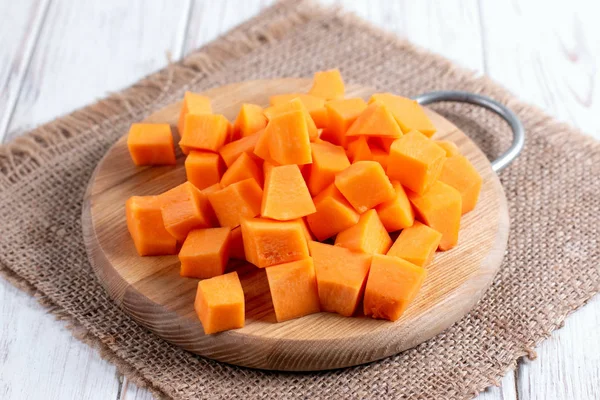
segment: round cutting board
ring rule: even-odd
[[[166,340],[194,353],[223,362],[254,368],[295,371],[323,370],[356,365],[380,359],[413,347],[441,332],[469,312],[490,285],[503,257],[507,242],[509,221],[503,189],[487,158],[474,143],[454,125],[431,110],[427,111],[438,130],[434,138],[454,141],[483,177],[480,200],[475,210],[463,216],[459,245],[450,251],[437,253],[434,261],[428,268],[428,276],[418,296],[398,321],[392,322],[359,316],[350,318],[324,312],[276,324],[265,271],[242,262],[229,266],[238,270],[246,296],[246,324],[244,328],[206,336],[193,308],[198,280],[180,277],[178,256],[139,257],[126,228],[125,203],[131,195],[153,195],[161,193],[185,181],[184,156],[178,154],[177,166],[137,167],[131,162],[124,135],[107,153],[98,165],[90,182],[85,198],[82,220],[85,240],[90,260],[97,277],[117,304],[138,322]],[[213,109],[233,122],[242,103],[252,103],[267,106],[270,95],[308,91],[311,81],[304,79],[278,79],[245,82],[212,89],[203,93],[212,99]],[[170,105],[148,117],[145,122],[170,123],[175,133],[181,103]],[[368,98],[374,90],[358,86],[348,86],[347,96]]]

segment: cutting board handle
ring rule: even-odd
[[[413,98],[421,105],[426,105],[438,102],[458,102],[467,103],[480,106],[489,110],[495,113],[504,119],[509,125],[513,132],[513,141],[509,149],[498,158],[491,162],[492,169],[496,172],[501,171],[517,158],[524,146],[525,142],[525,130],[518,116],[510,109],[498,102],[486,96],[474,93],[463,91],[450,90],[446,91],[437,91],[424,93]]]

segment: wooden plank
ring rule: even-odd
[[[167,54],[179,56],[182,46],[181,24],[187,24],[189,7],[173,7],[172,2],[164,0],[122,2],[117,0],[96,2],[53,3],[50,8],[35,51],[23,80],[23,84],[8,129],[7,140],[28,129],[87,104],[105,95],[135,82],[143,76],[167,65]]]
[[[0,144],[5,135],[21,88],[23,84],[25,73],[30,61],[48,8],[49,0],[31,0],[19,2],[1,2],[0,7],[0,14],[3,18],[0,27],[0,75]]]
[[[598,117],[600,110],[600,91],[598,65],[600,53],[600,31],[593,2],[579,1],[549,5],[545,1],[532,0],[527,2],[481,2],[481,10],[488,74],[525,100],[533,103],[559,119],[577,126],[600,140],[600,124]],[[534,362],[526,360],[520,364],[517,377],[518,394],[520,399],[594,399],[600,390],[600,345],[597,339],[600,335],[600,299],[595,298],[581,310],[567,318],[565,327],[555,332],[536,349],[538,357]],[[542,19],[539,12],[545,10]],[[510,20],[510,29],[506,28]]]
[[[62,322],[58,321],[38,304],[36,299],[19,290],[4,280],[0,280],[0,315],[2,315],[0,326],[0,399],[116,399],[119,392],[119,383],[115,366],[101,359],[93,348],[75,339]]]

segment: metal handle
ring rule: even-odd
[[[504,119],[510,126],[513,132],[513,141],[509,149],[498,158],[491,163],[492,168],[495,172],[499,172],[510,164],[519,155],[523,148],[525,143],[525,130],[520,120],[514,112],[498,102],[488,97],[478,94],[462,91],[435,91],[419,95],[413,98],[421,105],[426,105],[434,103],[447,101],[468,103],[480,106],[489,110],[495,113]]]

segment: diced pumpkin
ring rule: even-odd
[[[373,157],[371,150],[368,144],[367,138],[364,135],[358,138],[358,139],[348,143],[348,148],[347,153],[353,164],[359,161],[371,161]]]
[[[285,103],[281,103],[277,105],[270,107],[264,110],[264,114],[270,121],[274,118],[279,115],[294,111],[300,111],[303,115],[306,120],[306,125],[308,132],[309,138],[312,140],[318,137],[318,129],[315,124],[310,115],[308,110],[300,98],[292,98],[289,102]]]
[[[442,238],[439,245],[439,249],[444,251],[450,249],[455,246],[458,240],[460,225],[460,220],[462,213],[462,199],[460,193],[452,187],[438,180],[428,191],[421,195],[407,190],[407,195],[415,210],[417,217],[419,220],[442,234]]]
[[[258,157],[254,155],[254,150],[259,138],[260,134],[258,132],[252,135],[244,137],[226,144],[219,149],[219,153],[223,159],[227,167],[230,167],[239,157],[242,153],[246,153],[251,156],[256,160],[258,160]]]
[[[334,312],[348,317],[354,314],[362,298],[372,258],[371,254],[357,253],[342,247],[311,241],[309,247],[315,268],[321,311]]]
[[[312,164],[309,165],[310,171],[308,178],[308,188],[314,197],[328,186],[333,183],[335,179],[335,175],[351,165],[344,149],[339,146],[324,142],[325,143],[311,143],[312,155]]]
[[[302,226],[302,229],[307,241],[315,240],[314,239],[312,232],[311,232],[305,219],[306,218],[298,218],[298,219],[294,221],[298,221]]]
[[[340,71],[336,68],[331,70],[316,72],[313,79],[313,84],[308,94],[328,100],[343,98],[345,93],[345,86]]]
[[[276,221],[258,218],[244,218],[241,223],[245,254],[248,261],[260,268],[304,259],[309,256],[306,237],[302,225],[299,221]]]
[[[389,154],[391,147],[392,143],[396,140],[395,138],[377,137],[372,137],[371,140],[372,144],[378,146],[386,152],[386,154]]]
[[[456,144],[453,142],[446,140],[439,140],[434,142],[446,152],[446,156],[449,157],[454,156],[452,155],[460,154],[460,152]]]
[[[270,140],[269,142],[268,132],[264,129],[255,134],[259,137],[258,138],[253,151],[254,155],[261,159],[265,162],[269,162],[272,164],[277,164],[272,158],[270,154],[269,146]]]
[[[307,94],[295,93],[288,94],[276,95],[270,97],[270,106],[277,106],[283,103],[287,103],[296,98],[299,98],[306,108],[314,122],[317,128],[323,128],[327,126],[327,112],[324,106],[326,101],[322,98]]]
[[[219,154],[199,151],[191,151],[185,161],[185,167],[187,179],[195,186],[199,189],[202,190],[220,181],[224,168]]]
[[[300,218],[313,213],[316,211],[315,207],[307,186],[297,165],[272,166],[269,172],[266,176],[262,201],[261,212],[262,217],[285,221]]]
[[[390,249],[387,253],[388,256],[393,256],[401,258],[418,266],[425,267],[431,262],[442,238],[442,234],[417,220],[412,226],[404,229],[400,234]]]
[[[160,199],[156,196],[133,196],[128,199],[126,203],[126,218],[128,230],[133,240],[136,250],[140,256],[168,255],[176,253],[177,240],[165,229],[161,211],[161,204]]]
[[[312,258],[308,258],[300,260],[273,266],[266,268],[266,273],[277,322],[281,322],[319,312],[319,301],[315,271]]]
[[[367,107],[367,103],[361,98],[350,98],[330,101],[325,104],[328,115],[328,123],[327,127],[321,134],[321,139],[328,141],[334,144],[346,147],[346,132],[352,124]]]
[[[381,103],[387,106],[399,125],[403,132],[407,133],[413,130],[419,131],[430,138],[436,131],[436,129],[422,107],[414,100],[388,93],[379,93],[373,95],[368,103]]]
[[[263,174],[262,170],[253,159],[248,154],[244,152],[237,159],[224,173],[220,182],[222,187],[226,187],[234,183],[242,181],[250,178],[255,179],[259,186],[262,186],[263,182]]]
[[[243,239],[242,235],[241,226],[232,229],[231,232],[230,248],[229,250],[230,258],[244,260],[246,259],[244,250]]]
[[[392,240],[379,218],[375,210],[369,210],[360,216],[359,222],[355,225],[339,233],[336,238],[335,245],[340,246],[356,251],[373,254],[385,254],[389,249],[392,244]]]
[[[225,144],[228,137],[228,132],[230,123],[223,115],[209,114],[194,114],[188,113],[185,118],[185,123],[180,145],[190,150],[204,150],[216,152]]]
[[[148,165],[172,165],[176,164],[174,145],[171,129],[169,124],[132,123],[127,139],[127,145],[132,159],[135,165],[139,166]]]
[[[277,163],[282,165],[287,164],[310,164],[312,160],[310,142],[306,123],[306,119],[302,111],[292,111],[274,116],[269,122],[263,134],[267,136],[268,146],[270,157]]]
[[[398,138],[402,136],[402,132],[393,116],[385,105],[376,102],[369,105],[357,118],[347,131],[345,136],[362,136],[375,137]]]
[[[313,200],[316,208],[316,212],[306,217],[306,219],[311,231],[318,240],[325,240],[354,225],[359,221],[359,215],[339,191],[334,184],[332,184],[316,196]]]
[[[376,146],[370,144],[370,148],[372,160],[378,162],[382,166],[384,170],[387,170],[389,155],[387,152]]]
[[[469,161],[467,158],[459,154],[455,154],[446,158],[439,180],[453,187],[461,194],[462,200],[462,215],[474,209],[478,200],[482,184],[482,179],[478,172]]]
[[[240,328],[244,327],[245,319],[245,302],[243,289],[236,271],[227,274],[203,280],[199,282],[194,305],[195,310],[202,324],[205,334],[211,334],[227,330]]]
[[[165,192],[159,196],[162,204],[161,210],[165,228],[173,236],[179,241],[183,242],[190,231],[194,229],[207,228],[212,226],[211,216],[206,211],[206,195],[203,193],[190,182],[187,181]]]
[[[421,194],[428,190],[437,180],[441,173],[444,163],[446,159],[444,150],[418,131],[411,131],[395,141],[392,145],[390,152],[387,173],[391,180],[397,180],[405,187],[417,193]]]
[[[254,178],[248,179],[234,183],[220,190],[208,194],[208,198],[218,219],[220,225],[232,228],[239,226],[243,218],[250,218],[259,215],[263,192]]]
[[[412,226],[414,222],[414,212],[404,189],[400,183],[395,180],[392,184],[396,193],[396,197],[377,206],[376,209],[378,216],[388,232],[392,232]]]
[[[363,301],[365,316],[396,321],[404,312],[417,295],[427,274],[426,270],[400,258],[375,254],[372,260]]]
[[[254,104],[246,104],[248,103],[242,105],[237,117],[233,125],[233,140],[237,140],[254,134],[260,130],[266,127],[267,119],[263,113],[263,108]]]
[[[185,118],[188,113],[195,114],[212,114],[212,109],[211,102],[210,98],[192,92],[186,91],[184,95],[184,99],[182,105],[178,122],[178,130],[180,137],[184,131]]]
[[[226,226],[221,228],[197,229],[190,231],[185,240],[179,253],[179,259],[181,263],[180,276],[202,279],[210,278],[223,274],[229,258],[229,252],[231,237],[230,229]]]
[[[393,199],[396,195],[395,191],[389,179],[380,164],[374,161],[358,161],[343,171],[337,174],[335,178],[335,185],[344,196],[359,213],[363,213],[368,210],[382,203]]]

